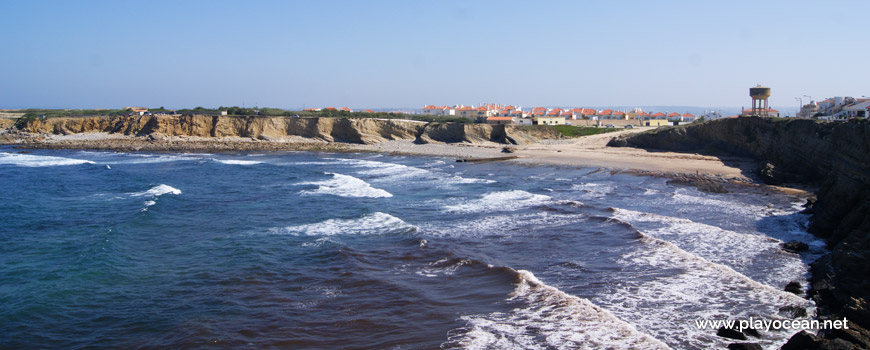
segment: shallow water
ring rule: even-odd
[[[746,193],[712,194],[666,183],[665,179],[612,174],[587,168],[529,167],[507,163],[467,164],[445,158],[293,152],[227,154],[120,153],[81,151],[37,151],[23,155],[2,147],[0,172],[5,184],[0,202],[0,305],[0,348],[204,348],[455,348],[486,349],[667,348],[684,349],[721,347],[730,343],[710,330],[696,330],[695,318],[775,318],[783,305],[799,305],[814,310],[810,302],[781,290],[791,280],[806,282],[807,262],[824,247],[804,231],[805,221],[794,198]],[[778,243],[789,240],[810,241],[814,251],[802,257],[779,250]],[[790,336],[790,332],[768,332],[759,342],[767,348],[777,348]]]

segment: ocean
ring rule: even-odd
[[[351,349],[683,349],[721,348],[734,341],[695,326],[698,319],[792,318],[782,307],[799,306],[814,314],[812,302],[782,290],[792,280],[807,286],[808,263],[824,250],[824,243],[806,232],[807,216],[799,213],[802,202],[792,197],[747,190],[721,194],[704,192],[659,178],[613,173],[601,169],[490,163],[457,163],[451,158],[394,156],[382,154],[287,152],[222,154],[168,153],[125,153],[71,150],[37,150],[25,154],[5,146],[0,149],[0,214],[0,349],[218,348]],[[770,331],[748,340],[776,350],[794,331]],[[783,251],[778,244],[792,239],[810,243],[811,252],[799,255]]]

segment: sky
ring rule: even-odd
[[[441,105],[495,103],[529,106],[668,106],[749,107],[748,88],[760,84],[772,88],[771,106],[798,106],[795,97],[821,99],[828,96],[870,96],[867,64],[870,60],[870,1],[484,1],[332,1],[42,1],[0,0],[0,108],[117,108],[135,106],[176,108],[225,106],[393,108],[419,108],[430,103]]]

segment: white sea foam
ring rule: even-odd
[[[89,160],[77,159],[52,156],[48,156],[28,154],[18,154],[0,153],[0,164],[6,164],[27,167],[39,167],[62,166],[85,164],[94,164],[94,162]]]
[[[802,279],[808,270],[798,256],[784,252],[779,245],[783,241],[758,234],[744,233],[727,230],[685,219],[616,208],[613,217],[633,224],[652,224],[653,228],[642,230],[643,234],[672,243],[684,250],[715,263],[726,265],[747,275],[753,274],[759,281],[776,286],[783,286],[791,281]],[[760,265],[765,267],[763,271],[752,271]]]
[[[345,235],[371,235],[408,232],[417,228],[396,217],[382,212],[377,212],[360,218],[350,219],[330,219],[319,223],[273,228],[268,230],[268,234],[286,234],[298,236],[322,236]]]
[[[156,203],[156,201],[148,200],[150,201],[145,201],[144,203],[146,207],[155,205]]]
[[[180,155],[164,154],[124,154],[129,157],[129,159],[107,162],[110,164],[149,164],[170,162],[183,161],[191,161],[204,159],[193,154]]]
[[[260,164],[264,163],[262,161],[246,160],[224,159],[212,159],[216,162],[229,165],[251,165]]]
[[[603,184],[597,183],[584,183],[582,184],[576,184],[572,186],[572,190],[585,192],[589,197],[596,198],[600,198],[612,193],[616,188],[612,185]]]
[[[307,191],[302,191],[301,194],[306,195],[326,194],[344,197],[361,198],[361,197],[374,198],[385,198],[392,197],[392,194],[384,190],[373,187],[365,181],[352,176],[335,173],[327,173],[334,177],[330,179],[316,182],[309,182],[299,183],[302,185],[317,185],[318,189]]]
[[[699,319],[747,319],[751,317],[770,320],[783,318],[778,309],[784,306],[798,306],[806,308],[811,316],[814,311],[813,303],[798,296],[755,281],[725,265],[714,263],[683,250],[671,243],[642,234],[641,245],[637,250],[623,255],[618,262],[623,268],[623,276],[618,283],[601,293],[593,300],[618,316],[631,322],[641,331],[650,334],[674,347],[700,349],[724,348],[731,342],[727,339],[715,336],[715,330],[698,330],[694,322]],[[766,348],[778,348],[792,335],[790,331],[764,333],[762,339],[752,339]]]
[[[476,200],[465,200],[461,203],[453,205],[449,205],[445,207],[446,212],[463,213],[487,212],[500,211],[515,211],[526,207],[548,203],[552,198],[546,195],[534,194],[520,190],[511,190],[509,191],[501,191],[488,193]]]
[[[438,171],[434,171],[401,164],[369,160],[357,159],[331,158],[333,160],[358,169],[357,174],[369,177],[374,177],[373,181],[391,182],[410,179],[425,179],[438,181],[437,185],[462,184],[485,183],[493,183],[496,181],[487,179],[467,178],[457,175],[449,175]]]
[[[181,195],[182,191],[171,186],[163,184],[155,186],[146,191],[133,193],[129,194],[134,197],[140,197],[145,196],[158,197],[166,194]]]
[[[508,215],[493,215],[467,220],[454,220],[428,223],[423,226],[427,234],[439,236],[460,237],[510,236],[519,233],[523,234],[536,232],[540,227],[551,227],[585,220],[585,217],[575,214],[563,214],[541,211],[513,213]]]
[[[484,315],[462,316],[467,326],[448,333],[448,341],[442,344],[442,348],[455,349],[668,349],[667,345],[652,337],[639,331],[632,325],[618,318],[608,311],[585,299],[570,295],[539,280],[530,272],[523,270],[518,270],[520,281],[510,297],[510,301],[519,302],[525,304],[506,313],[497,312]]]
[[[768,215],[767,208],[763,206],[741,203],[734,200],[724,200],[713,198],[716,195],[702,196],[696,196],[687,192],[691,191],[683,188],[679,188],[673,193],[672,200],[677,204],[683,206],[688,204],[693,205],[699,205],[714,208],[724,213],[738,214],[743,216],[759,218]]]

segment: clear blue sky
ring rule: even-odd
[[[284,107],[347,106],[354,108],[417,107],[427,104],[474,104],[486,102],[552,106],[665,105],[748,107],[748,87],[760,83],[773,88],[772,106],[795,106],[795,96],[870,95],[867,64],[870,60],[870,1],[355,1],[38,1],[0,0],[0,108],[47,107],[87,108],[96,107],[116,108],[131,105],[170,108],[229,105]]]

